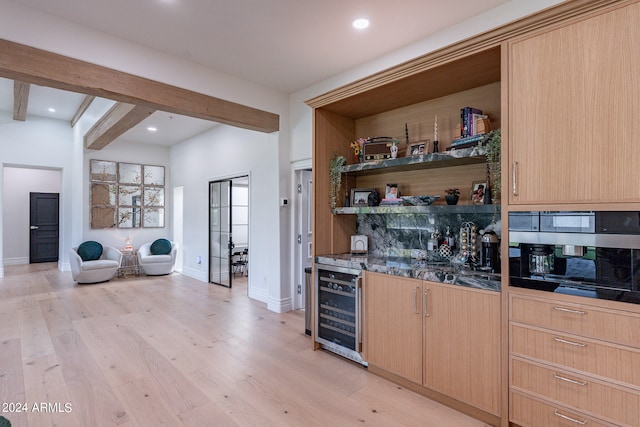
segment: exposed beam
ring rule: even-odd
[[[86,148],[99,150],[103,148],[121,135],[141,122],[155,111],[144,106],[138,106],[130,104],[120,103],[116,103],[108,112],[103,115],[85,135],[84,140]]]
[[[70,122],[70,127],[74,127],[77,122],[81,117],[90,105],[95,98],[95,96],[87,95],[82,102],[77,111]]]
[[[148,108],[213,121],[238,127],[268,133],[279,131],[279,116],[276,114],[144,78],[24,45],[0,39],[0,77],[4,77],[36,84],[110,99],[121,102],[144,106]]]
[[[14,100],[13,119],[19,121],[25,121],[27,112],[29,92],[30,92],[30,85],[31,84],[16,80],[14,82]]]

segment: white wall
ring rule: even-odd
[[[14,121],[10,113],[0,111],[0,163],[3,167],[23,167],[39,169],[53,169],[61,171],[62,179],[60,186],[60,269],[68,260],[67,249],[72,239],[73,219],[73,182],[80,179],[74,167],[74,145],[72,131],[68,123],[63,121],[30,116],[24,122]],[[3,202],[2,212],[12,208],[9,205],[5,206],[4,193],[5,187],[12,184],[4,181],[4,172],[0,177],[0,198]],[[0,248],[0,259],[5,260],[4,248]],[[6,242],[4,235],[4,214],[3,219],[2,242]],[[4,267],[0,271],[0,277],[4,276]]]
[[[5,166],[4,171],[4,181],[2,208],[3,212],[3,256],[5,265],[28,264],[30,255],[30,192],[53,193],[60,193],[62,182],[61,170],[21,168]]]
[[[282,278],[279,259],[282,235],[286,235],[280,225],[281,211],[288,208],[279,208],[280,184],[277,172],[279,159],[277,134],[270,135],[226,126],[217,126],[212,130],[171,147],[172,186],[184,188],[183,197],[184,236],[182,273],[203,281],[208,281],[209,227],[208,222],[209,182],[249,174],[249,216],[250,220],[249,241],[250,253],[249,296],[265,302],[270,310],[280,312],[289,310],[291,305],[290,287],[287,280]],[[196,258],[201,257],[202,263],[197,265]]]

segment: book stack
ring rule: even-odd
[[[471,107],[465,107],[460,110],[461,122],[461,138],[465,138],[473,136],[477,134],[476,127],[475,123],[478,118],[487,118],[483,115],[482,110]]]
[[[403,199],[399,198],[383,198],[380,203],[380,206],[403,206],[404,204]]]
[[[485,134],[479,134],[481,135],[476,135],[463,138],[460,138],[453,140],[448,149],[455,149],[466,148],[476,146],[479,142],[484,140],[488,136]]]
[[[482,114],[482,110],[471,107],[465,107],[460,110],[460,137],[451,142],[450,149],[471,147],[476,145],[486,137],[487,126],[482,126],[480,130],[477,125],[485,123],[481,119],[485,119],[488,124],[488,116]]]

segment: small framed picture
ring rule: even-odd
[[[398,184],[392,183],[390,184],[386,184],[385,198],[390,199],[395,199],[400,197],[399,189],[398,188]]]
[[[428,145],[431,140],[422,140],[412,143],[407,144],[405,153],[405,157],[408,157],[418,155],[426,154],[428,151]]]
[[[473,181],[470,197],[471,203],[477,205],[484,204],[485,193],[487,188],[487,183],[483,181]]]
[[[351,191],[351,196],[350,198],[352,207],[364,207],[368,206],[368,195],[372,192],[376,190],[372,188],[352,188]]]

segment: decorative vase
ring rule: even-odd
[[[393,144],[390,148],[390,152],[391,158],[397,158],[398,150],[398,149],[397,145]]]
[[[445,195],[445,200],[448,205],[457,205],[459,198],[459,196],[457,195]]]
[[[380,194],[375,190],[371,192],[370,192],[368,196],[368,201],[367,199],[368,206],[378,206],[380,203]]]

